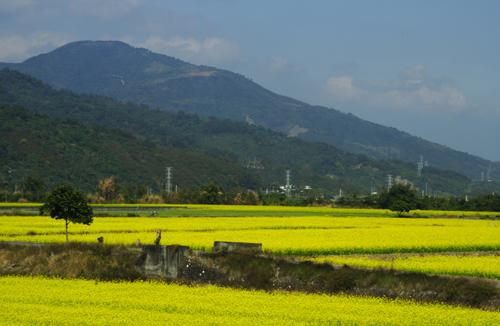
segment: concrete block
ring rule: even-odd
[[[215,241],[213,249],[215,253],[226,252],[232,252],[245,253],[256,254],[262,252],[262,243],[236,242]]]

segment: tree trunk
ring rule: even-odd
[[[68,227],[69,221],[67,220],[65,220],[66,235],[66,242],[70,241],[68,239]]]

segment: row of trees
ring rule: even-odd
[[[346,207],[384,208],[399,212],[401,215],[413,209],[432,210],[446,210],[469,211],[500,211],[500,195],[492,194],[468,198],[462,197],[432,197],[428,196],[420,197],[415,190],[408,186],[402,185],[395,185],[388,191],[384,191],[377,195],[366,196],[362,197],[354,196],[344,196],[336,200],[336,205]]]
[[[94,193],[85,195],[89,201],[95,203],[175,203],[184,204],[189,203],[212,204],[276,205],[327,205],[332,204],[331,198],[316,195],[287,197],[284,193],[274,192],[267,194],[249,190],[234,190],[228,191],[224,189],[215,182],[211,182],[197,189],[183,189],[178,192],[153,194],[146,185],[138,185],[120,184],[114,176],[100,180]],[[400,212],[404,212],[413,209],[456,210],[487,211],[500,211],[500,196],[493,194],[468,198],[460,197],[420,197],[412,188],[402,185],[395,185],[388,191],[384,191],[377,195],[365,196],[347,195],[337,199],[333,205],[345,207],[385,208]],[[14,194],[0,193],[0,201],[19,201],[42,202],[47,196],[47,188],[43,180],[37,177],[29,176],[23,180]]]
[[[383,191],[381,194],[362,197],[354,196],[344,196],[337,199],[335,203],[337,206],[363,208],[380,208],[389,209],[398,213],[399,217],[412,210],[418,208],[419,204],[419,199],[415,190],[409,186],[403,185],[395,185],[388,191]]]
[[[86,194],[89,202],[96,203],[175,203],[183,204],[188,203],[213,204],[232,204],[255,205],[299,205],[326,204],[331,203],[322,197],[308,196],[287,197],[284,193],[279,193],[275,192],[267,194],[245,189],[235,190],[227,190],[223,188],[215,182],[210,182],[198,188],[184,189],[168,194],[164,192],[153,193],[148,186],[139,184],[122,184],[114,177],[109,177],[103,179],[98,182],[95,193]],[[48,196],[48,188],[40,177],[29,177],[24,179],[14,193],[8,192],[0,192],[0,201],[15,201],[42,202]]]
[[[22,201],[39,202],[43,200],[47,195],[48,188],[42,179],[38,177],[34,176],[29,176],[24,178],[20,184],[15,186],[14,191],[8,189],[9,185],[4,179],[3,189],[0,189],[0,201]]]

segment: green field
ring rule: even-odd
[[[341,217],[347,216],[370,217],[395,217],[396,213],[383,209],[338,208],[326,207],[298,207],[276,206],[255,206],[233,205],[211,205],[189,204],[92,204],[96,216],[106,216],[125,217],[130,214],[145,217],[151,216],[154,211],[157,217],[245,217],[249,216],[256,217],[328,216]],[[463,218],[500,218],[500,212],[447,211],[416,210],[409,213],[409,217],[425,218],[430,217]],[[18,215],[37,215],[41,204],[35,203],[0,203],[0,215],[16,215],[16,213],[23,213]]]
[[[4,325],[126,325],[146,324],[157,325],[287,325],[322,324],[405,325],[495,325],[500,319],[500,313],[436,304],[419,304],[407,301],[357,297],[342,295],[328,295],[240,290],[210,286],[189,286],[148,282],[98,282],[87,280],[67,280],[9,276],[0,278],[0,323]]]

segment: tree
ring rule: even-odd
[[[49,213],[52,218],[56,219],[63,219],[65,222],[66,236],[66,240],[68,243],[68,226],[70,222],[75,223],[89,225],[93,222],[93,211],[82,193],[74,189],[70,186],[65,186],[58,187],[52,191],[40,209],[40,214]]]
[[[405,185],[401,185],[397,184],[399,185],[395,185],[387,192],[382,193],[380,197],[380,204],[381,208],[387,208],[398,213],[398,216],[403,216],[403,214],[408,212],[413,209],[417,209],[417,198],[416,191],[409,186]]]
[[[257,205],[259,200],[259,197],[257,193],[253,191],[249,190],[241,192],[238,192],[233,199],[233,204],[240,205]]]
[[[408,213],[411,209],[413,209],[410,203],[406,201],[402,200],[395,200],[389,207],[389,209],[392,211],[397,212],[397,215],[400,217],[404,216],[404,213]]]
[[[119,195],[119,191],[117,182],[115,178],[116,177],[109,177],[99,181],[98,187],[98,191],[99,195],[103,198],[105,202],[112,202],[118,199]]]
[[[134,183],[130,183],[124,185],[120,187],[124,200],[127,203],[136,203],[142,198],[146,196],[147,192],[147,186]]]
[[[222,188],[215,183],[214,182],[210,182],[210,183],[203,187],[202,188],[200,192],[200,197],[199,199],[200,203],[207,204],[222,204],[224,201],[224,192]]]

